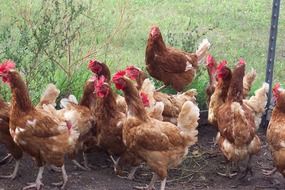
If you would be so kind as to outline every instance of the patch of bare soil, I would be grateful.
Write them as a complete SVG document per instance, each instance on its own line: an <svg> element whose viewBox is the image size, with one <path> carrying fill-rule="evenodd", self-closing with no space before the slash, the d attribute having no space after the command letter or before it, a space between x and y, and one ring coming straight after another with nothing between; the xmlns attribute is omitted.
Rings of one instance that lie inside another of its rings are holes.
<svg viewBox="0 0 285 190"><path fill-rule="evenodd" d="M259 135L263 142L261 151L258 156L254 156L252 162L253 176L249 175L244 179L239 179L240 174L230 179L217 175L217 171L225 172L225 168L224 157L219 151L217 146L214 146L213 141L216 135L216 131L214 127L207 125L199 126L199 143L192 148L187 158L180 167L170 170L168 179L166 189L171 190L186 189L211 189L215 190L230 189L244 190L263 189L284 189L284 179L278 172L270 177L265 176L261 173L263 168L272 169L272 159L265 140L265 132L261 128ZM96 153L90 153L88 156L90 163L97 166L92 171L82 171L74 166L70 161L67 161L66 167L69 178L67 189L72 190L88 190L92 189L101 190L122 190L133 189L133 186L141 186L149 183L152 175L151 171L145 166L137 171L134 181L132 181L115 176L110 159L104 155ZM22 188L28 182L33 182L36 177L38 169L28 155L25 155L20 165L19 176L13 181L4 179L0 179L0 190L17 190ZM45 185L43 189L58 189L50 184L61 180L61 173L56 173L45 168L43 179ZM0 175L7 174L13 170L14 162L0 167ZM4 147L0 145L0 156L5 155L6 151ZM157 183L158 190L160 183ZM273 185L275 183L275 187L269 187Z"/></svg>

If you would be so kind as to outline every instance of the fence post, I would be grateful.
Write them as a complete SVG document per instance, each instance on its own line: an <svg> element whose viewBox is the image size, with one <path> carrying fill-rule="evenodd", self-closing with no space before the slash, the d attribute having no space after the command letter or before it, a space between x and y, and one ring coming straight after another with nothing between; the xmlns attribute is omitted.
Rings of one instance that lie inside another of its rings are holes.
<svg viewBox="0 0 285 190"><path fill-rule="evenodd" d="M266 74L266 78L265 80L269 85L268 99L266 107L266 111L264 116L262 120L262 125L265 127L267 127L270 117L272 108L271 106L272 100L272 82L274 65L275 57L276 41L277 37L278 25L279 14L280 8L280 1L282 0L273 0L272 11L271 23L269 41L268 52L267 63Z"/></svg>

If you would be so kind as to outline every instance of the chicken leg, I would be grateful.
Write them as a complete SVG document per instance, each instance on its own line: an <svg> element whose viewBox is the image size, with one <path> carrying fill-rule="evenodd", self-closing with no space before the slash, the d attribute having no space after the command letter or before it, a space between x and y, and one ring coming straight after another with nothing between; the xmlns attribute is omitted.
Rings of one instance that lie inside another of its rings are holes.
<svg viewBox="0 0 285 190"><path fill-rule="evenodd" d="M134 166L136 167L132 167L132 168L127 178L127 179L132 180L134 179L134 176L138 168L142 167L140 166Z"/></svg>
<svg viewBox="0 0 285 190"><path fill-rule="evenodd" d="M51 184L55 186L59 186L62 188L60 189L65 189L66 184L68 180L68 178L65 168L64 164L61 168L62 172L63 180L62 182L54 183Z"/></svg>
<svg viewBox="0 0 285 190"><path fill-rule="evenodd" d="M91 170L89 167L87 155L84 151L83 153L83 160L84 166L86 169Z"/></svg>
<svg viewBox="0 0 285 190"><path fill-rule="evenodd" d="M28 183L28 186L26 186L22 189L24 190L34 188L37 190L40 190L41 186L45 186L44 185L41 181L44 169L44 166L43 166L39 168L39 171L35 182L33 183Z"/></svg>
<svg viewBox="0 0 285 190"><path fill-rule="evenodd" d="M136 167L132 167L131 171L129 173L125 171L120 171L120 173L128 173L128 175L126 176L121 176L116 168L115 171L116 172L118 177L124 179L133 180L134 178L134 176L138 168L142 167L140 166L134 166Z"/></svg>
<svg viewBox="0 0 285 190"><path fill-rule="evenodd" d="M13 181L17 176L18 170L19 168L20 160L16 160L16 162L13 173L11 175L5 176L0 176L0 178L12 179Z"/></svg>
<svg viewBox="0 0 285 190"><path fill-rule="evenodd" d="M253 174L251 165L251 161L252 157L250 154L248 160L247 165L245 171L242 172L242 176L238 179L244 179L248 174L249 173L250 173L252 177Z"/></svg>
<svg viewBox="0 0 285 190"><path fill-rule="evenodd" d="M75 165L79 168L85 171L89 170L89 168L87 168L79 163L77 160L73 159L72 161L74 165Z"/></svg>
<svg viewBox="0 0 285 190"><path fill-rule="evenodd" d="M83 152L83 164L85 169L90 171L92 169L96 169L96 166L93 165L89 163L87 155L87 153ZM105 168L108 166L104 167Z"/></svg>
<svg viewBox="0 0 285 190"><path fill-rule="evenodd" d="M217 174L225 177L231 178L237 175L237 173L236 172L232 173L231 172L231 167L232 163L231 162L227 160L226 167L226 172L225 173L217 172Z"/></svg>
<svg viewBox="0 0 285 190"><path fill-rule="evenodd" d="M165 190L166 182L166 178L165 178L161 181L161 185L160 190Z"/></svg>
<svg viewBox="0 0 285 190"><path fill-rule="evenodd" d="M156 181L158 176L156 175L158 174L154 173L150 182L149 185L143 186L144 187L136 186L135 185L134 189L143 190L154 190L155 188L154 184L155 184ZM165 183L166 183L166 177L165 179ZM164 181L163 179L162 183ZM165 186L165 184L163 185Z"/></svg>
<svg viewBox="0 0 285 190"><path fill-rule="evenodd" d="M263 175L270 176L277 172L277 168L276 167L270 170L268 170L262 169L263 173Z"/></svg>
<svg viewBox="0 0 285 190"><path fill-rule="evenodd" d="M8 154L1 160L0 161L0 165L3 165L12 161L12 158L13 160L12 154Z"/></svg>
<svg viewBox="0 0 285 190"><path fill-rule="evenodd" d="M116 160L114 158L111 154L110 157L114 165L113 168L114 168L114 172L117 173L118 163L119 163L120 157Z"/></svg>
<svg viewBox="0 0 285 190"><path fill-rule="evenodd" d="M51 170L49 171L57 172L61 172L61 168L59 168L53 165L50 165L49 169Z"/></svg>

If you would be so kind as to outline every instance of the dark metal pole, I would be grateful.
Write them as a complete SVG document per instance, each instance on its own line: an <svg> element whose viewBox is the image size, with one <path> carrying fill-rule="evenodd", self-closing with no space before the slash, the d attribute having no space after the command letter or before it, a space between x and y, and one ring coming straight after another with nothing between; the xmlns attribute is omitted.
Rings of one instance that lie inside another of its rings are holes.
<svg viewBox="0 0 285 190"><path fill-rule="evenodd" d="M280 1L282 0L273 0L272 13L271 22L270 35L269 39L268 56L267 60L266 77L265 81L269 84L268 102L267 103L266 108L266 112L264 117L263 118L262 124L264 127L268 125L270 115L271 111L272 93L271 91L272 87L272 82L274 65L275 55L276 43L278 27L278 23L280 6Z"/></svg>

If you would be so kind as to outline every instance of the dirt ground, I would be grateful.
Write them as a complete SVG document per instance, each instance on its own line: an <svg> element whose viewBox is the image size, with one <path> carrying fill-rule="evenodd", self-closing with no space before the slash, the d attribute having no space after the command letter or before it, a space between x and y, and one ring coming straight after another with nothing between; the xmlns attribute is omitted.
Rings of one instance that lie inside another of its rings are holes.
<svg viewBox="0 0 285 190"><path fill-rule="evenodd" d="M175 169L170 170L166 188L167 190L210 189L216 190L229 189L245 190L262 189L284 189L284 179L278 172L272 176L267 177L262 174L262 168L272 168L272 162L271 155L265 142L264 131L261 129L259 133L263 143L262 150L259 155L254 157L252 161L253 171L253 176L249 175L248 177L242 180L239 179L240 176L233 177L232 179L222 177L216 174L217 171L224 171L225 161L223 155L219 152L218 147L213 146L213 139L216 135L216 131L214 127L207 125L199 126L199 143L191 148L191 152L181 166ZM67 189L72 190L88 190L92 189L101 190L122 190L133 189L133 186L145 185L150 181L152 174L150 170L145 167L141 168L136 174L135 179L132 181L126 179L122 179L114 175L111 161L105 156L93 153L87 155L91 164L96 165L96 169L89 171L82 171L78 169L69 161L67 161L66 167L69 178ZM8 180L0 179L0 190L16 190L20 189L28 182L34 182L38 170L33 161L26 154L20 165L19 175L14 181ZM43 189L58 189L50 185L53 182L61 180L61 174L45 169L43 180L45 185ZM14 162L0 167L0 175L12 172L14 164ZM0 156L5 155L6 151L4 147L0 145ZM274 188L268 187L274 184L277 184ZM159 183L157 183L157 189L159 189Z"/></svg>

